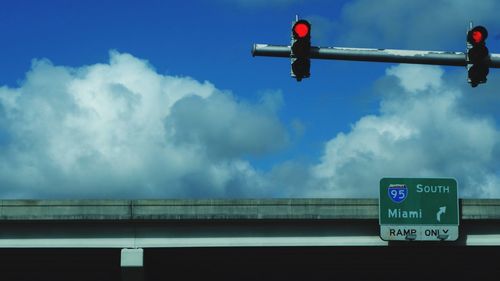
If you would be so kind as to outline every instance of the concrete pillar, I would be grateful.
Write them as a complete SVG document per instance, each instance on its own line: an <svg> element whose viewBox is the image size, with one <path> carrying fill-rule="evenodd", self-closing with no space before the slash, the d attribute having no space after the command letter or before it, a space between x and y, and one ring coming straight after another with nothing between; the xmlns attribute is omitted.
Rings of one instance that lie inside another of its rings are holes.
<svg viewBox="0 0 500 281"><path fill-rule="evenodd" d="M121 250L121 281L145 281L144 275L143 260L143 248L125 248Z"/></svg>

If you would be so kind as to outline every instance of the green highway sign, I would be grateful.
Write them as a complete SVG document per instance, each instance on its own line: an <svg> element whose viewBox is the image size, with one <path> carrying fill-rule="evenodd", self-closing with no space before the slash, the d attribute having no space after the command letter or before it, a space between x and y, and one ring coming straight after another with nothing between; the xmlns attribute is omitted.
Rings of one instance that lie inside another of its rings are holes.
<svg viewBox="0 0 500 281"><path fill-rule="evenodd" d="M381 227L381 231L380 235L383 240L424 240L428 241L437 240L458 240L458 234L459 217L458 208L458 187L455 179L447 178L382 178L380 182L379 207L379 223Z"/></svg>

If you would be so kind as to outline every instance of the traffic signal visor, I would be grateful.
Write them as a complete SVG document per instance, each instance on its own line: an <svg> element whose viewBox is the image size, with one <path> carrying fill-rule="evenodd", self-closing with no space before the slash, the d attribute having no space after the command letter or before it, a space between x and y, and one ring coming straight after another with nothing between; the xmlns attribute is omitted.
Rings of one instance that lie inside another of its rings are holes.
<svg viewBox="0 0 500 281"><path fill-rule="evenodd" d="M307 21L303 20L300 20L295 23L293 27L293 32L294 38L298 39L299 38L305 38L309 36L310 36L310 25Z"/></svg>
<svg viewBox="0 0 500 281"><path fill-rule="evenodd" d="M483 34L481 32L477 31L473 31L472 34L472 38L475 43L479 43L483 41Z"/></svg>
<svg viewBox="0 0 500 281"><path fill-rule="evenodd" d="M488 33L486 29L482 26L477 26L475 27L469 31L467 38L468 42L471 44L475 45L480 44L484 44L485 40L487 39Z"/></svg>

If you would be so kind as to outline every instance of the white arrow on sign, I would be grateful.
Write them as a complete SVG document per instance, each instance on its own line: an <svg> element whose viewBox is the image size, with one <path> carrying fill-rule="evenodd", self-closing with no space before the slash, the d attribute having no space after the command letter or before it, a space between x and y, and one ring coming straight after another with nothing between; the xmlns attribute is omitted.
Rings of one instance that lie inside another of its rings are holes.
<svg viewBox="0 0 500 281"><path fill-rule="evenodd" d="M441 219L441 215L445 213L446 211L446 206L441 206L443 207L440 207L438 212L437 213L437 221L439 221L439 223Z"/></svg>

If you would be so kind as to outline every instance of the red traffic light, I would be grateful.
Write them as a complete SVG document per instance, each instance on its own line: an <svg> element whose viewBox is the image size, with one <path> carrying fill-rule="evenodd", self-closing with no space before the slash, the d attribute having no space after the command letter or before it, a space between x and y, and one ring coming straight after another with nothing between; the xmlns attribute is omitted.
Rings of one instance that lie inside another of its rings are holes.
<svg viewBox="0 0 500 281"><path fill-rule="evenodd" d="M469 31L467 38L470 44L484 44L485 40L487 39L488 33L486 29L482 26L477 26L475 27Z"/></svg>
<svg viewBox="0 0 500 281"><path fill-rule="evenodd" d="M472 38L475 43L480 43L483 39L484 37L482 33L478 31L473 31L472 34Z"/></svg>
<svg viewBox="0 0 500 281"><path fill-rule="evenodd" d="M301 21L298 21L294 24L293 29L294 36L297 38L304 38L309 36L310 30L310 25L307 21L303 20L299 20Z"/></svg>

